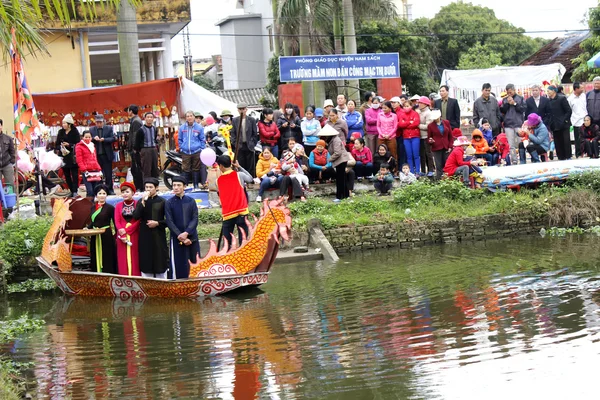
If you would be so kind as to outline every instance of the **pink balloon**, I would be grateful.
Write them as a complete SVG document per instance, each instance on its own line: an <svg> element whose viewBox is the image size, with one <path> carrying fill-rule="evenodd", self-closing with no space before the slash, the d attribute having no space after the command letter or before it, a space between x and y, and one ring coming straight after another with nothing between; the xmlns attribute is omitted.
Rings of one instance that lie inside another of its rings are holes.
<svg viewBox="0 0 600 400"><path fill-rule="evenodd" d="M200 156L202 163L208 167L210 167L215 163L216 159L216 154L212 148L205 148L205 149L201 151Z"/></svg>

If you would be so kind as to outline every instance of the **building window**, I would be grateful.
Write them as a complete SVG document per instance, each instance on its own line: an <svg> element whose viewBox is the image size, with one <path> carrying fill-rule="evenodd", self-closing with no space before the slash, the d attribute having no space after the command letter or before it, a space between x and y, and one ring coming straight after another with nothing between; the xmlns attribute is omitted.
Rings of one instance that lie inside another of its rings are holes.
<svg viewBox="0 0 600 400"><path fill-rule="evenodd" d="M272 25L267 27L268 34L269 40L269 48L272 53L274 50L273 31L273 27Z"/></svg>

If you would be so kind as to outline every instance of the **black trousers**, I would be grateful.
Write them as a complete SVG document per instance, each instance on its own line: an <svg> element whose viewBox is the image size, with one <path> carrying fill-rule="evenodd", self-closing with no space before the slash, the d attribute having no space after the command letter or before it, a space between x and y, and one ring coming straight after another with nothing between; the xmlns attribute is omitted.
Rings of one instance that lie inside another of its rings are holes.
<svg viewBox="0 0 600 400"><path fill-rule="evenodd" d="M336 175L336 199L342 200L349 197L349 190L347 186L346 177L346 172L345 170L347 166L347 162L344 162L335 167Z"/></svg>
<svg viewBox="0 0 600 400"><path fill-rule="evenodd" d="M145 191L141 165L141 159L140 154L135 152L131 152L131 171L136 189L138 191Z"/></svg>
<svg viewBox="0 0 600 400"><path fill-rule="evenodd" d="M433 156L435 164L435 177L437 180L441 179L441 178L443 174L443 169L447 160L449 154L447 150L440 150L438 151L433 151Z"/></svg>
<svg viewBox="0 0 600 400"><path fill-rule="evenodd" d="M79 170L77 166L72 167L64 167L62 168L65 180L70 190L72 195L77 195L78 191L79 183Z"/></svg>
<svg viewBox="0 0 600 400"><path fill-rule="evenodd" d="M248 227L246 221L246 216L241 215L234 218L223 221L222 226L222 232L223 238L227 240L228 244L228 251L231 247L231 245L235 227L238 226L238 246L243 241L242 231L244 231L246 239L248 236Z"/></svg>
<svg viewBox="0 0 600 400"><path fill-rule="evenodd" d="M248 171L254 178L256 175L255 153L254 150L250 150L243 145L237 153L237 158L241 167Z"/></svg>
<svg viewBox="0 0 600 400"><path fill-rule="evenodd" d="M374 186L377 192L384 194L389 192L393 187L393 184L391 183L385 183L381 181L376 180L374 184Z"/></svg>
<svg viewBox="0 0 600 400"><path fill-rule="evenodd" d="M335 170L330 167L324 170L319 170L312 168L310 168L309 177L312 183L313 182L318 180L322 183L327 180L329 179L333 179L335 175Z"/></svg>
<svg viewBox="0 0 600 400"><path fill-rule="evenodd" d="M575 153L576 157L578 158L582 156L582 149L581 151L582 146L580 138L580 133L581 127L579 126L573 126L574 135Z"/></svg>
<svg viewBox="0 0 600 400"><path fill-rule="evenodd" d="M293 179L289 176L284 176L281 182L280 189L280 196L288 196L288 190L291 184L293 191L293 198L300 198L303 194L302 188L300 184L297 179Z"/></svg>
<svg viewBox="0 0 600 400"><path fill-rule="evenodd" d="M114 193L113 185L114 187L112 172L112 168L113 154L111 153L110 155L104 154L97 156L98 162L102 170L104 177L104 182L108 187L111 195Z"/></svg>
<svg viewBox="0 0 600 400"><path fill-rule="evenodd" d="M572 151L571 147L570 138L569 127L563 129L554 131L552 132L554 137L555 146L557 154L558 160L564 160L568 159L572 157Z"/></svg>

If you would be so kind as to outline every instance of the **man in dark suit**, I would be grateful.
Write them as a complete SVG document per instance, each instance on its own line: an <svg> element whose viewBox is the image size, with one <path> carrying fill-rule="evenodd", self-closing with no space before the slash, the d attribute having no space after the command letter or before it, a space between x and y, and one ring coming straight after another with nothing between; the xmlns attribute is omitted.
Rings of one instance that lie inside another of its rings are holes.
<svg viewBox="0 0 600 400"><path fill-rule="evenodd" d="M439 91L441 98L435 101L434 106L442 112L441 120L448 120L452 128L460 128L460 108L457 100L449 97L449 87L446 85L442 85Z"/></svg>
<svg viewBox="0 0 600 400"><path fill-rule="evenodd" d="M239 139L239 148L234 149L236 153L240 166L250 173L255 177L255 151L254 149L258 141L257 123L255 119L247 115L247 106L245 103L241 103L237 106L240 116L233 118L232 123L233 127L231 131L231 142L234 147L238 142L237 136L238 134L238 129L241 133L241 137Z"/></svg>
<svg viewBox="0 0 600 400"><path fill-rule="evenodd" d="M114 156L112 145L112 143L116 140L112 126L105 126L104 115L95 115L95 125L89 129L92 136L95 146L98 163L101 166L105 181L105 182L111 192L108 194L114 194L112 174L112 164Z"/></svg>
<svg viewBox="0 0 600 400"><path fill-rule="evenodd" d="M539 85L535 85L531 87L532 97L527 98L526 102L525 120L530 114L534 113L540 116L548 129L550 129L551 118L550 111L550 103L548 98L541 95L541 89Z"/></svg>
<svg viewBox="0 0 600 400"><path fill-rule="evenodd" d="M143 123L139 115L139 106L133 104L124 109L128 114L130 121L128 144L128 150L130 154L132 162L131 163L131 170L135 186L137 191L143 191L144 187L144 180L141 167L141 163L139 153L134 152L134 144L136 135L138 131L142 127Z"/></svg>
<svg viewBox="0 0 600 400"><path fill-rule="evenodd" d="M570 131L572 110L567 99L563 94L559 94L556 86L551 85L547 89L549 100L549 106L551 119L550 128L552 132L555 144L556 152L559 160L567 160L572 158L572 148L570 140Z"/></svg>

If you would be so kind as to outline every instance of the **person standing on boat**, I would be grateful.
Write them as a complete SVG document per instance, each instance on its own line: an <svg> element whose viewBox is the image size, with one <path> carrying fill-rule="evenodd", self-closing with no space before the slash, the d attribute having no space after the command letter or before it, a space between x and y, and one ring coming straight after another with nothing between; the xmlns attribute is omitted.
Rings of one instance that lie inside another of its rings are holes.
<svg viewBox="0 0 600 400"><path fill-rule="evenodd" d="M195 261L200 252L197 230L198 220L198 211L196 203L194 199L186 195L184 190L187 182L184 177L179 176L173 178L173 190L174 196L166 202L165 212L167 225L170 231L170 243L171 265L168 276L169 279L184 279L189 277L190 261Z"/></svg>
<svg viewBox="0 0 600 400"><path fill-rule="evenodd" d="M217 187L222 210L223 219L222 228L222 236L227 240L228 246L228 251L231 247L231 244L235 227L238 226L238 243L242 243L242 230L247 238L248 234L248 227L246 221L246 217L249 213L248 206L248 200L244 189L244 185L239 175L232 167L231 158L227 155L222 155L217 158L217 163L221 172L221 176L217 180Z"/></svg>
<svg viewBox="0 0 600 400"><path fill-rule="evenodd" d="M105 229L104 233L91 237L90 250L91 268L93 272L98 272L114 274L117 273L115 253L115 241L112 230L112 225L114 225L114 215L115 209L112 205L105 203L109 192L108 186L101 184L94 188L94 193L96 201L93 206L89 228L94 229Z"/></svg>
<svg viewBox="0 0 600 400"><path fill-rule="evenodd" d="M160 181L156 178L147 178L145 181L145 192L141 200L137 202L137 205L133 215L134 220L139 220L139 243L143 243L143 247L139 246L139 264L142 277L166 279L169 262L169 256L166 238L166 230L167 226L165 214L165 206L166 202L164 198L158 196L157 191Z"/></svg>
<svg viewBox="0 0 600 400"><path fill-rule="evenodd" d="M134 184L129 182L124 182L120 187L121 194L124 200L116 205L115 210L115 225L117 233L116 242L118 272L120 275L131 276L140 276L139 258L138 254L139 240L139 230L140 222L133 215L136 208L136 201L132 198L137 189Z"/></svg>

